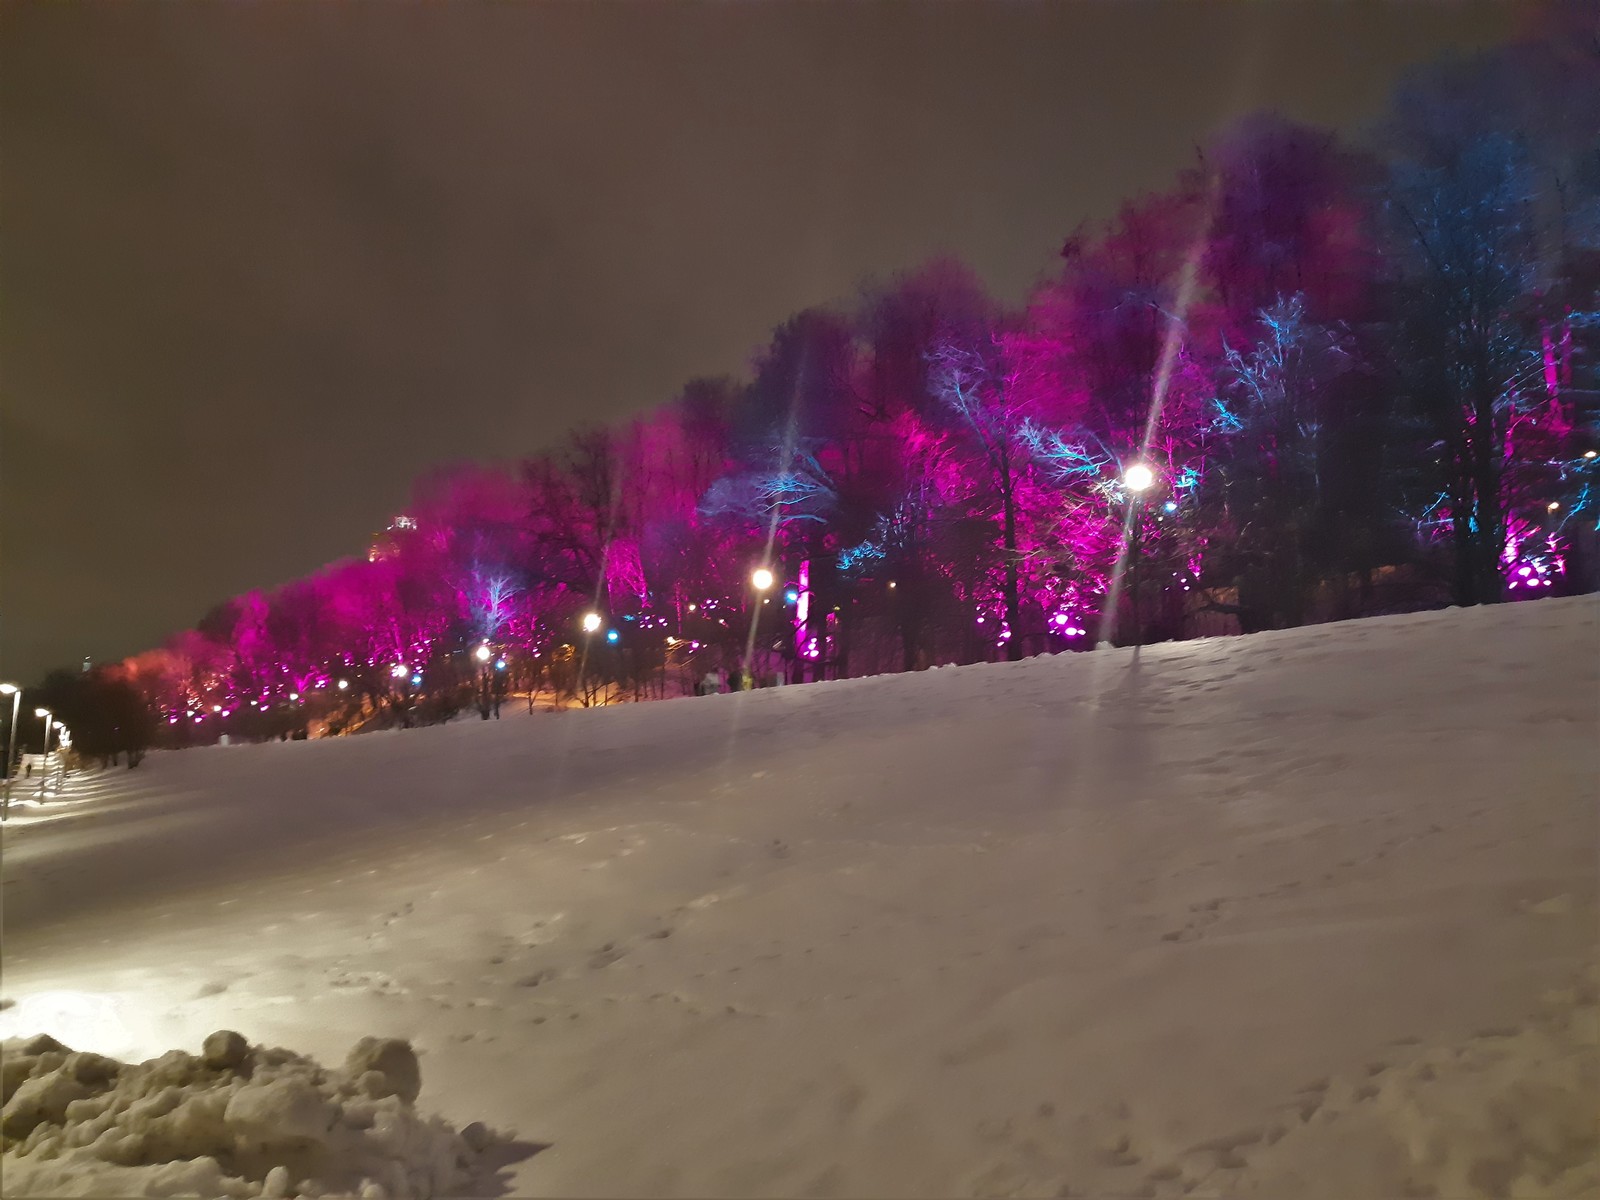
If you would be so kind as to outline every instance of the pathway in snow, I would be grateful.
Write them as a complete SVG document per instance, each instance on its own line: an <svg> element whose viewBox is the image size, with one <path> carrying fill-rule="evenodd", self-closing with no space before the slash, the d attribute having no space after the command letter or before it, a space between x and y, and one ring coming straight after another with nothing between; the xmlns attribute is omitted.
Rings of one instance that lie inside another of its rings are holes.
<svg viewBox="0 0 1600 1200"><path fill-rule="evenodd" d="M142 794L85 818L6 832L6 1023L51 1018L62 1041L125 1056L190 1045L218 1027L334 1060L362 1034L408 1037L421 1049L433 1105L458 1124L478 1118L552 1147L517 1168L515 1195L1187 1195L1576 1195L1598 1186L1594 1142L1597 750L1597 603L1581 598L1122 651L347 739L159 754L127 778Z"/></svg>

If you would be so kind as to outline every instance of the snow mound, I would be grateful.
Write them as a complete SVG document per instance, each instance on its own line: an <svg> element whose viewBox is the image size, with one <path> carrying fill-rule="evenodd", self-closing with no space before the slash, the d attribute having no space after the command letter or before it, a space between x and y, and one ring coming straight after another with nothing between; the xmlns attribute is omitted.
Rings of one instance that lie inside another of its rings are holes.
<svg viewBox="0 0 1600 1200"><path fill-rule="evenodd" d="M3 1110L0 1121L8 1196L366 1197L388 1200L424 1200L458 1191L472 1181L481 1153L496 1139L478 1122L458 1131L440 1118L421 1116L413 1107L422 1083L416 1056L408 1042L365 1037L352 1048L342 1067L333 1071L287 1049L250 1046L237 1032L219 1031L206 1038L200 1056L176 1050L135 1065L70 1049L47 1035L3 1043Z"/></svg>

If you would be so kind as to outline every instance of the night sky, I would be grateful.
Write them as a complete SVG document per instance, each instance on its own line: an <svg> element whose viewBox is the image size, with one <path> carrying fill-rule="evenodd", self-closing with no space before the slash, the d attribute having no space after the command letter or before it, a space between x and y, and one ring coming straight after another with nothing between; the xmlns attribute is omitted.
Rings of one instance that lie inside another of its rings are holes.
<svg viewBox="0 0 1600 1200"><path fill-rule="evenodd" d="M1374 118L1406 64L1499 41L1518 16L1510 4L794 4L208 5L8 3L0 12L0 677L32 682L46 667L144 650L234 592L280 583L355 552L402 507L412 479L436 464L521 455L552 443L575 423L624 416L669 399L692 376L741 371L772 326L800 308L852 295L860 282L947 252L968 259L1003 298L1020 300L1078 221L1109 215L1122 198L1167 184L1216 125L1257 107L1356 130Z"/></svg>

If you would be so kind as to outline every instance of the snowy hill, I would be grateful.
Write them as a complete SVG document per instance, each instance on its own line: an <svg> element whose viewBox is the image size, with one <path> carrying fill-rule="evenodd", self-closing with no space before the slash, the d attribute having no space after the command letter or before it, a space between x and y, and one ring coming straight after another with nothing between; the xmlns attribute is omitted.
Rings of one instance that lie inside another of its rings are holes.
<svg viewBox="0 0 1600 1200"><path fill-rule="evenodd" d="M1600 1182L1592 1101L1600 1082L1596 997L1600 603L1584 598L1372 620L1269 634L332 740L157 754L140 771L73 782L60 804L23 813L5 832L5 1034L47 1031L76 1048L146 1058L225 1028L335 1062L362 1035L408 1038L419 1049L431 1107L459 1126L478 1119L550 1148L517 1164L503 1184L515 1196L1242 1195L1277 1197L1593 1195Z"/></svg>

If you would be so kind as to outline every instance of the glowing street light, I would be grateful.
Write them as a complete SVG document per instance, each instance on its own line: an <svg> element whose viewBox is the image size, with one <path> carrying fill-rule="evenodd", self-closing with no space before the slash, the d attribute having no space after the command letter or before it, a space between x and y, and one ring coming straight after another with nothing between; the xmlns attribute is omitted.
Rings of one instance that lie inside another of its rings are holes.
<svg viewBox="0 0 1600 1200"><path fill-rule="evenodd" d="M1599 456L1600 456L1600 452L1593 449L1585 451L1583 457L1586 459L1592 460Z"/></svg>
<svg viewBox="0 0 1600 1200"><path fill-rule="evenodd" d="M598 631L602 624L602 617L597 613L591 612L584 615L582 619L582 628L585 633L593 633Z"/></svg>
<svg viewBox="0 0 1600 1200"><path fill-rule="evenodd" d="M1146 464L1142 462L1137 462L1126 468L1123 481L1125 486L1136 495L1148 490L1155 483L1155 476L1153 470Z"/></svg>
<svg viewBox="0 0 1600 1200"><path fill-rule="evenodd" d="M752 573L751 582L757 591L767 591L774 585L775 579L773 572L765 567L759 567Z"/></svg>
<svg viewBox="0 0 1600 1200"><path fill-rule="evenodd" d="M1560 508L1560 503L1557 501L1550 501L1547 506L1547 511L1552 513L1556 511Z"/></svg>
<svg viewBox="0 0 1600 1200"><path fill-rule="evenodd" d="M12 713L7 752L4 799L0 804L0 821L8 815L16 758L16 731L20 713L21 687L11 683L0 683L0 695L10 695L12 699Z"/></svg>
<svg viewBox="0 0 1600 1200"><path fill-rule="evenodd" d="M1155 474L1151 467L1143 462L1135 462L1124 471L1123 484L1130 493L1128 523L1130 544L1129 549L1134 626L1134 639L1136 646L1142 642L1142 623L1140 585L1140 520L1137 508L1145 492L1155 484Z"/></svg>
<svg viewBox="0 0 1600 1200"><path fill-rule="evenodd" d="M350 685L348 679L339 679L337 685L338 689L342 691L348 690Z"/></svg>
<svg viewBox="0 0 1600 1200"><path fill-rule="evenodd" d="M408 673L409 669L405 664L397 663L392 666L390 673L392 677L398 679L403 677Z"/></svg>
<svg viewBox="0 0 1600 1200"><path fill-rule="evenodd" d="M486 642L478 647L474 653L477 660L481 663L487 663L491 657L491 652L487 644Z"/></svg>
<svg viewBox="0 0 1600 1200"><path fill-rule="evenodd" d="M47 761L50 751L50 741L53 717L51 710L38 706L35 710L35 716L44 719L44 729L43 754ZM42 768L38 795L43 798L48 777L48 771Z"/></svg>

